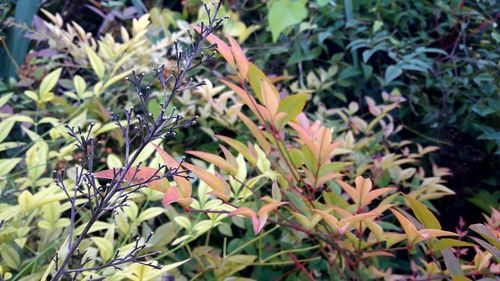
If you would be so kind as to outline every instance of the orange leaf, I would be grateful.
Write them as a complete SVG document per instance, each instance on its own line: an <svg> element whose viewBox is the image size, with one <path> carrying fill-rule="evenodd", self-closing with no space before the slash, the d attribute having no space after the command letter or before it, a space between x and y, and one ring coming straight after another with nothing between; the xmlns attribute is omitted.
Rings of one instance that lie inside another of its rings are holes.
<svg viewBox="0 0 500 281"><path fill-rule="evenodd" d="M147 185L148 188L164 193L170 188L170 184L168 180L169 179L163 178L162 179L153 181Z"/></svg>
<svg viewBox="0 0 500 281"><path fill-rule="evenodd" d="M184 209L188 209L193 199L192 198L183 196L183 194L179 191L178 187L171 187L165 193L162 202L163 206L166 207L172 203L176 202L180 204Z"/></svg>
<svg viewBox="0 0 500 281"><path fill-rule="evenodd" d="M349 226L358 222L369 219L373 219L378 216L377 215L377 214L370 212L366 212L368 213L364 213L353 215L349 217L344 218L339 221L339 231L341 234L344 233Z"/></svg>
<svg viewBox="0 0 500 281"><path fill-rule="evenodd" d="M274 118L278 111L279 107L279 101L278 94L274 92L270 85L269 86L269 82L262 78L261 83L261 91L263 99L264 104L269 112L270 118L269 122L270 121L274 123Z"/></svg>
<svg viewBox="0 0 500 281"><path fill-rule="evenodd" d="M315 187L317 188L317 187L321 186L325 183L331 180L332 180L343 177L341 176L343 175L339 173L335 173L331 172L332 173L328 173L325 175L321 176L317 178Z"/></svg>
<svg viewBox="0 0 500 281"><path fill-rule="evenodd" d="M394 254L391 253L387 251L381 250L377 251L376 251L364 253L362 254L362 258L366 258L380 256L385 256L394 257Z"/></svg>
<svg viewBox="0 0 500 281"><path fill-rule="evenodd" d="M251 217L254 232L256 236L262 230L264 226L267 221L269 212L276 210L280 206L288 203L284 202L273 202L265 205L258 211L258 216L254 211L249 208L245 207L241 207L233 211L228 214L230 216L236 215L240 215L248 217Z"/></svg>
<svg viewBox="0 0 500 281"><path fill-rule="evenodd" d="M139 168L135 167L131 167L127 172L125 176L124 175L124 180L133 184L139 184L147 181L155 177L161 177L163 174L156 169L148 167L141 167ZM116 168L114 169L110 169L101 171L94 173L95 177L98 178L110 179L114 179L115 172L118 173L118 169ZM168 181L165 183L164 179L158 179L148 183L146 186L151 187L151 188L159 191L164 192L164 190L160 185L168 183Z"/></svg>
<svg viewBox="0 0 500 281"><path fill-rule="evenodd" d="M244 104L248 106L253 113L258 117L261 122L263 122L262 118L259 115L259 113L256 107L257 103L255 99L247 92L243 89L236 85L228 81L224 80L220 80L221 82L235 92L241 99Z"/></svg>
<svg viewBox="0 0 500 281"><path fill-rule="evenodd" d="M233 166L238 167L238 164L236 159L232 153L224 146L223 145L219 145L219 146L223 153L226 160Z"/></svg>
<svg viewBox="0 0 500 281"><path fill-rule="evenodd" d="M186 153L193 155L210 163L222 169L227 172L231 175L236 175L238 171L238 168L234 166L223 158L217 155L212 154L210 153L198 151L186 151Z"/></svg>
<svg viewBox="0 0 500 281"><path fill-rule="evenodd" d="M246 116L242 113L241 112L237 112L237 113L239 117L250 131L251 131L252 134L256 139L260 146L267 155L271 150L271 147L269 143L266 139L263 133L254 122L253 122Z"/></svg>
<svg viewBox="0 0 500 281"><path fill-rule="evenodd" d="M459 235L453 232L446 231L435 229L423 229L418 231L422 238L426 240L430 238L433 238L445 236L457 236Z"/></svg>
<svg viewBox="0 0 500 281"><path fill-rule="evenodd" d="M248 60L245 55L239 44L229 35L226 35L226 36L230 43L232 52L240 73L242 79L245 80L248 74L249 64Z"/></svg>
<svg viewBox="0 0 500 281"><path fill-rule="evenodd" d="M209 193L221 199L226 202L230 199L231 191L230 187L225 180L221 177L210 173L194 165L187 163L182 164L190 170L199 178L214 190Z"/></svg>
<svg viewBox="0 0 500 281"><path fill-rule="evenodd" d="M359 194L357 190L355 189L350 185L341 180L336 180L335 182L340 185L340 186L349 196L354 202L358 202L357 201L360 195Z"/></svg>
<svg viewBox="0 0 500 281"><path fill-rule="evenodd" d="M177 161L159 146L153 143L152 144L153 146L160 155L160 156L164 162L165 165L169 168L175 168L179 166L179 162Z"/></svg>
<svg viewBox="0 0 500 281"><path fill-rule="evenodd" d="M252 155L247 147L247 146L239 141L225 136L219 135L215 135L218 139L223 141L229 145L245 157L250 164L254 166L256 165L257 159Z"/></svg>
<svg viewBox="0 0 500 281"><path fill-rule="evenodd" d="M177 161L170 155L160 147L156 144L152 144L157 151L160 155L160 156L163 160L165 165L169 168L178 168L180 172L184 172L184 168L180 167L180 163ZM174 180L180 188L185 196L190 197L191 197L192 187L192 185L190 181L184 177L180 176L174 176L173 178Z"/></svg>
<svg viewBox="0 0 500 281"><path fill-rule="evenodd" d="M409 243L415 243L417 240L419 235L417 230L415 226L403 215L398 211L394 209L391 208L390 210L396 217L400 223L403 228L403 229L407 236Z"/></svg>
<svg viewBox="0 0 500 281"><path fill-rule="evenodd" d="M328 224L332 229L332 230L337 231L339 228L339 224L338 226L339 221L336 217L332 215L325 211L317 209L313 209L312 211L320 215Z"/></svg>

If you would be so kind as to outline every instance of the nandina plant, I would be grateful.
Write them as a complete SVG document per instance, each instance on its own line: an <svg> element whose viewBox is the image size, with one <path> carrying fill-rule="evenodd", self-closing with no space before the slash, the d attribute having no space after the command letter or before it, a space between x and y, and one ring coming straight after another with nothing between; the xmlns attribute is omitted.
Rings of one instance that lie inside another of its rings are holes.
<svg viewBox="0 0 500 281"><path fill-rule="evenodd" d="M205 232L207 228L219 226L229 217L249 217L255 238L228 253L223 248L222 257L207 252L199 257L209 258L211 266L198 272L197 277L211 271L218 278L225 278L244 267L274 265L294 266L284 276L296 272L302 279L317 280L365 280L375 278L385 278L391 280L439 280L443 279L466 280L494 276L498 266L499 230L491 224L470 226L481 238L464 235L462 230L454 232L443 230L439 221L428 206L427 199L442 196L442 190L427 188L404 194L398 186L377 188L370 179L358 175L352 179L344 179L345 164L334 161L341 143L332 139L332 129L324 126L318 121L313 122L302 112L308 98L306 94L287 95L279 92L273 81L279 81L280 77L269 78L253 64L249 62L240 46L228 35L229 45L212 34L206 39L216 45L219 52L234 71L233 75L220 81L235 92L248 113L241 112L237 115L251 133L251 141L246 144L237 139L218 135L219 140L227 145L220 145L221 154L217 155L201 151L187 151L193 156L212 164L208 171L203 164L178 163L199 178L205 187L195 196L188 185L177 182L178 186L170 188L165 194L164 205L179 203L187 213L206 214L208 219L199 223L180 218L177 223L186 229L186 235L173 242L186 244ZM287 241L293 249L276 247L266 258L254 255L238 255L239 269L227 265L235 262L235 254L279 228L279 237ZM473 261L461 254L460 248L472 248L477 252ZM386 264L396 265L400 257L405 257L401 267L391 267ZM158 147L166 163L170 157ZM266 230L268 223L275 226ZM211 237L208 231L206 244ZM299 247L306 243L313 246ZM199 267L204 268L203 260Z"/></svg>
<svg viewBox="0 0 500 281"><path fill-rule="evenodd" d="M175 95L180 92L203 85L203 82L195 83L189 76L190 70L214 59L214 45L205 46L205 41L212 32L220 27L223 19L216 16L222 3L218 3L212 11L205 6L209 21L190 35L192 42L184 47L176 45L173 53L176 63L167 73L163 64L155 70L156 78L160 84L163 102L159 113L156 117L148 108L148 101L153 98L151 85L144 85L145 73L137 74L133 70L131 78L126 79L131 83L141 103L123 111L124 120L116 113L112 113L113 120L124 136L124 162L123 167L102 171L95 171L94 162L96 147L100 144L94 137L92 130L94 125L90 124L87 128L67 126L67 133L75 140L75 144L82 153L71 187L64 179L64 170L54 172L56 183L64 191L71 206L67 240L55 257L52 265L54 269L51 280L60 280L64 278L76 279L81 273L95 271L110 267L120 269L127 264L134 263L143 264L157 269L161 266L147 260L156 252L142 253L152 235L138 241L133 248L123 253L117 251L110 260L103 264L90 267L86 266L91 260L81 248L81 244L99 219L128 205L129 196L145 186L164 192L164 183L171 178L181 181L190 178L179 165L168 162L159 167L145 167L138 159L140 154L149 146L158 140L175 135L175 130L191 126L196 118L184 119L171 104ZM90 211L90 219L77 229L77 220L84 210ZM167 195L171 194L173 189L170 189ZM138 146L133 150L134 145Z"/></svg>

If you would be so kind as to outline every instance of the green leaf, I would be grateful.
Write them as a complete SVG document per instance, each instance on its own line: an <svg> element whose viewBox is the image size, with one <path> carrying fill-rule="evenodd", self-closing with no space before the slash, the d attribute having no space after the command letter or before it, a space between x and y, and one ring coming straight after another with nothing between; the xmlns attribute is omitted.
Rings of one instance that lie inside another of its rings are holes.
<svg viewBox="0 0 500 281"><path fill-rule="evenodd" d="M301 113L304 107L308 97L309 96L305 93L301 93L299 94L288 96L285 98L280 102L278 111L288 113L286 117L282 119L280 123L285 124L289 121L296 117L299 113Z"/></svg>
<svg viewBox="0 0 500 281"><path fill-rule="evenodd" d="M500 241L496 236L496 235L491 232L487 227L481 224L473 224L475 225L471 225L469 228L473 230L479 234L489 242L495 246L496 248L500 249Z"/></svg>
<svg viewBox="0 0 500 281"><path fill-rule="evenodd" d="M16 121L10 118L5 120L4 119L1 123L0 121L0 142L2 142L9 134L15 122Z"/></svg>
<svg viewBox="0 0 500 281"><path fill-rule="evenodd" d="M121 81L130 74L130 71L128 70L126 71L125 71L112 77L103 85L102 90L102 91L106 89L115 83L119 81Z"/></svg>
<svg viewBox="0 0 500 281"><path fill-rule="evenodd" d="M274 2L269 10L268 19L269 24L273 38L273 42L276 42L279 35L288 27L299 23L306 18L308 13L306 7L306 1L292 0L279 0L276 2Z"/></svg>
<svg viewBox="0 0 500 281"><path fill-rule="evenodd" d="M440 251L445 248L450 247L469 247L474 245L474 244L467 242L455 239L449 238L444 238L432 244L432 248L436 251Z"/></svg>
<svg viewBox="0 0 500 281"><path fill-rule="evenodd" d="M1 97L0 98L0 107L1 107L7 103L11 97L12 97L13 93L9 93L9 94L4 95Z"/></svg>
<svg viewBox="0 0 500 281"><path fill-rule="evenodd" d="M21 208L23 211L27 211L32 207L34 202L34 198L32 194L28 190L24 190L19 196L18 199L18 203Z"/></svg>
<svg viewBox="0 0 500 281"><path fill-rule="evenodd" d="M248 77L250 85L260 103L264 103L263 102L261 91L261 80L263 79L267 79L266 75L256 66L252 63L249 63L249 66Z"/></svg>
<svg viewBox="0 0 500 281"><path fill-rule="evenodd" d="M138 157L135 160L133 164L133 166L137 166L140 163L144 164L149 157L155 152L155 149L153 145L147 145L140 153ZM161 142L161 138L157 140L150 142L153 143L157 145ZM131 155L135 155L137 152L137 150L133 152L132 151Z"/></svg>
<svg viewBox="0 0 500 281"><path fill-rule="evenodd" d="M43 218L50 223L56 223L59 219L61 215L62 210L61 209L61 205L56 201L42 206L43 214Z"/></svg>
<svg viewBox="0 0 500 281"><path fill-rule="evenodd" d="M157 207L153 207L147 209L141 213L140 214L137 219L137 222L141 222L155 217L165 212L165 209L163 208Z"/></svg>
<svg viewBox="0 0 500 281"><path fill-rule="evenodd" d="M272 198L277 201L281 201L282 200L281 191L278 185L278 184L275 183L277 182L273 182L272 187Z"/></svg>
<svg viewBox="0 0 500 281"><path fill-rule="evenodd" d="M0 159L0 177L7 175L22 159L23 158L12 158L8 159Z"/></svg>
<svg viewBox="0 0 500 281"><path fill-rule="evenodd" d="M120 159L114 154L109 154L107 157L107 165L109 169L115 168L119 168L123 166L123 165Z"/></svg>
<svg viewBox="0 0 500 281"><path fill-rule="evenodd" d="M217 228L219 232L225 236L229 237L233 237L233 233L231 227L232 226L228 223L220 223Z"/></svg>
<svg viewBox="0 0 500 281"><path fill-rule="evenodd" d="M87 46L85 46L85 49L90 62L92 68L100 80L103 80L104 76L105 68L104 64L100 57L96 54L94 50Z"/></svg>
<svg viewBox="0 0 500 281"><path fill-rule="evenodd" d="M373 25L372 32L375 33L380 30L380 29L383 25L383 22L379 20L376 20Z"/></svg>
<svg viewBox="0 0 500 281"><path fill-rule="evenodd" d="M57 83L59 79L60 75L62 71L62 68L58 68L47 75L42 81L39 88L39 95L40 97L44 97L48 95L53 89Z"/></svg>
<svg viewBox="0 0 500 281"><path fill-rule="evenodd" d="M474 237L469 237L472 239L477 243L487 250L493 255L494 255L497 260L500 259L500 249L487 242L481 239Z"/></svg>
<svg viewBox="0 0 500 281"><path fill-rule="evenodd" d="M193 230L195 231L197 235L207 232L209 229L213 227L213 222L210 220L204 220L197 223L193 226Z"/></svg>
<svg viewBox="0 0 500 281"><path fill-rule="evenodd" d="M25 90L27 91L24 91L24 94L28 97L36 102L38 102L39 99L37 94L33 91L29 90Z"/></svg>
<svg viewBox="0 0 500 281"><path fill-rule="evenodd" d="M432 212L424 205L418 201L414 198L407 195L406 199L418 220L426 227L424 228L433 229L441 229L441 226L439 222Z"/></svg>
<svg viewBox="0 0 500 281"><path fill-rule="evenodd" d="M327 5L329 2L330 4L330 0L316 0L316 4L317 2L318 6L323 7Z"/></svg>
<svg viewBox="0 0 500 281"><path fill-rule="evenodd" d="M0 254L4 263L9 267L12 268L16 269L20 266L21 261L20 257L16 250L11 246L5 243L1 249L1 253Z"/></svg>
<svg viewBox="0 0 500 281"><path fill-rule="evenodd" d="M110 259L113 253L113 246L112 242L111 242L105 238L99 237L91 237L91 240L96 244L99 249L99 251L103 260L106 261Z"/></svg>
<svg viewBox="0 0 500 281"><path fill-rule="evenodd" d="M42 140L40 140L35 142L35 143L26 153L26 160L28 171L28 176L31 181L34 182L42 176L45 171L47 165L49 148L46 142Z"/></svg>
<svg viewBox="0 0 500 281"><path fill-rule="evenodd" d="M106 230L114 226L113 225L113 224L105 222L100 221L96 221L92 226L88 232L89 233L91 233L102 230ZM83 231L86 226L86 223L84 223L77 228L76 229L74 233L75 235L79 235Z"/></svg>
<svg viewBox="0 0 500 281"><path fill-rule="evenodd" d="M73 82L75 90L78 96L82 97L87 87L85 80L80 76L79 75L75 75L73 79Z"/></svg>
<svg viewBox="0 0 500 281"><path fill-rule="evenodd" d="M191 259L186 259L186 260L170 264L162 266L160 270L155 270L149 271L148 276L147 274L147 279L145 278L144 280L155 280L160 277L162 276L166 276L165 273L185 263Z"/></svg>
<svg viewBox="0 0 500 281"><path fill-rule="evenodd" d="M458 259L452 252L450 248L446 248L442 250L441 251L446 267L451 275L454 277L455 276L463 276L463 272L460 266L459 260Z"/></svg>
<svg viewBox="0 0 500 281"><path fill-rule="evenodd" d="M180 226L186 229L190 229L191 225L191 221L185 217L181 216L178 216L174 218L174 221Z"/></svg>
<svg viewBox="0 0 500 281"><path fill-rule="evenodd" d="M403 72L400 67L399 67L395 65L392 65L388 67L385 72L385 79L384 77L385 84L389 84L391 82L395 79L399 77Z"/></svg>

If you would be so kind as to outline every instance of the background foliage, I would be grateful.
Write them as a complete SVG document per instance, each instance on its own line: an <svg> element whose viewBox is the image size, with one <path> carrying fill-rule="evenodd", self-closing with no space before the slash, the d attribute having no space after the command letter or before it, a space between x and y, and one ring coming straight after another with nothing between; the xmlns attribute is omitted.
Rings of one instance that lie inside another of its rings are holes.
<svg viewBox="0 0 500 281"><path fill-rule="evenodd" d="M499 181L500 126L498 5L493 1L337 1L276 0L270 1L225 1L220 14L228 18L217 40L220 57L213 65L195 70L196 80L207 84L176 96L175 104L185 117L198 116L198 126L179 131L176 137L157 143L178 161L180 155L188 156L185 168L199 179L188 184L172 181L171 186L181 186L178 196L166 201L163 193L145 188L133 195L128 206L98 222L82 245L93 260L87 267L110 260L116 251L126 252L139 240L154 232L145 252L161 251L153 262L164 265L161 272L136 263L120 271L112 267L92 274L112 280L162 280L166 275L176 279L224 280L311 279L323 280L379 278L389 280L404 280L431 277L460 280L494 277L499 271ZM86 1L83 6L73 1L34 1L7 1L2 4L0 111L0 274L4 280L29 280L49 278L54 253L63 250L70 207L63 192L55 185L51 170L66 168L71 176L80 156L63 124L86 127L94 121L93 136L101 141L95 166L102 170L122 166L124 159L120 152L124 141L109 117L112 112L120 112L140 102L123 80L133 70L147 73L163 62L168 70L174 65L173 42L189 43L189 24L207 20L201 1ZM150 146L140 158L152 168L166 161L162 150ZM160 112L160 86L147 76L152 84L154 98L147 103L150 112ZM373 180L373 191L384 190L383 194L368 196L358 175ZM342 228L334 243L343 245L338 250L320 239ZM336 145L329 155L317 141L323 138ZM459 236L436 239L440 231L453 232ZM77 224L84 226L90 215L82 213ZM28 54L14 45L30 42ZM337 258L338 254L358 262L356 266ZM348 184L369 201L358 200ZM345 183L338 183L342 172ZM293 192L294 185L304 191Z"/></svg>

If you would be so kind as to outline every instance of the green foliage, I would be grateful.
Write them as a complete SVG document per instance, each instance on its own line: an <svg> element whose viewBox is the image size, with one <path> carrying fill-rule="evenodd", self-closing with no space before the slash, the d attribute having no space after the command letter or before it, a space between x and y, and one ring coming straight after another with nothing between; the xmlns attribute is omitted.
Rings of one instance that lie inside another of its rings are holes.
<svg viewBox="0 0 500 281"><path fill-rule="evenodd" d="M271 3L269 10L268 19L269 25L273 38L273 42L277 41L279 35L288 27L292 26L301 22L307 17L306 1L294 0L279 0Z"/></svg>
<svg viewBox="0 0 500 281"><path fill-rule="evenodd" d="M73 48L67 49L60 46L62 52L44 66L38 66L45 74L31 83L32 87L25 90L14 88L14 92L0 95L0 107L14 109L0 113L0 192L2 199L0 206L0 242L1 246L0 273L4 280L46 280L54 267L53 257L56 252L65 253L70 204L64 192L55 184L50 171L57 169L66 168L69 178L65 183L69 186L74 185L75 168L78 158L73 141L66 133L65 124L87 128L91 122L95 123L93 134L103 145L99 152L104 157L96 160L99 168L112 167L123 158L110 153L122 141L115 132L117 126L109 121L108 110L101 105L101 101L112 105L113 95L120 95L122 74L113 75L113 66L118 71L120 64L127 63L131 60L138 61L142 58L134 53L121 62L119 56L113 60L105 54L92 48L85 35L80 42L65 42ZM175 239L178 229L173 222L165 221L165 209L159 206L163 194L150 189L133 195L127 207L112 216L100 218L82 244L82 249L86 249L85 256L93 260L85 266L90 267L108 260L117 253L127 253L136 243L134 236L142 236L157 229L145 251L166 251L166 246ZM152 270L141 264L128 266L123 270L113 269L97 273L112 280L158 280L168 272L174 276L179 274L173 270L188 260L163 262L162 270ZM73 50L76 65L53 68L55 62L65 56L69 59L68 50ZM133 32L145 34L148 23L146 14L141 20L133 20ZM71 38L75 29L64 30L45 22L51 29L53 35ZM89 213L81 213L77 221L76 232L81 232L89 217ZM71 76L75 68L86 70L80 75ZM60 17L46 13L54 21L59 23ZM169 210L170 218L176 217L176 210ZM112 34L106 34L107 42L112 42ZM110 48L126 49L111 43ZM105 42L100 42L101 50L107 48ZM137 44L147 42L134 37ZM148 155L144 155L144 160L149 159L154 149ZM77 200L77 206L83 204L84 200ZM88 278L90 274L83 274L82 278ZM75 22L74 26L78 31L78 26ZM160 216L159 225L155 225ZM170 233L167 237L163 231ZM128 32L123 29L122 35Z"/></svg>

